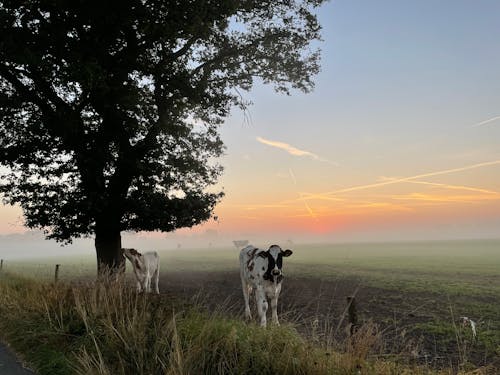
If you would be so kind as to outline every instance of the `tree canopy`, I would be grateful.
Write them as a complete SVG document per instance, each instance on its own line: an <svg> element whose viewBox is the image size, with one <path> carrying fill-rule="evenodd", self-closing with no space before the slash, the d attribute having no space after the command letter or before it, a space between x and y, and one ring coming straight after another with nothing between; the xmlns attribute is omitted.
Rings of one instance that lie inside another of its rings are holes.
<svg viewBox="0 0 500 375"><path fill-rule="evenodd" d="M233 106L246 107L240 91L250 89L256 80L273 85L278 92L289 93L292 88L308 92L313 86L312 77L319 71L319 51L311 47L311 42L320 38L320 27L313 10L324 1L257 0L193 1L139 0L101 1L83 0L0 0L0 164L6 167L0 186L5 202L22 206L27 227L44 229L49 238L65 242L77 237L95 235L98 258L107 265L118 264L121 231L169 231L198 224L211 218L222 193L209 191L223 171L216 159L225 151L217 129Z"/></svg>

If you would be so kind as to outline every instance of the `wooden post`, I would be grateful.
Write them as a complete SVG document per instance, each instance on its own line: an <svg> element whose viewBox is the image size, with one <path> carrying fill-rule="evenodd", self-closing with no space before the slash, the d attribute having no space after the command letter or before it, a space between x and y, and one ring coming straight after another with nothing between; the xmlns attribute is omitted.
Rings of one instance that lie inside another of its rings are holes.
<svg viewBox="0 0 500 375"><path fill-rule="evenodd" d="M0 262L0 271L2 271L3 267L3 261L5 260L1 259Z"/></svg>
<svg viewBox="0 0 500 375"><path fill-rule="evenodd" d="M356 331L358 327L358 323L357 310L354 296L349 296L346 298L348 305L348 320L350 324L350 334L353 335Z"/></svg>
<svg viewBox="0 0 500 375"><path fill-rule="evenodd" d="M60 264L56 264L55 269L55 280L54 278L55 283L57 283L59 278L59 272Z"/></svg>

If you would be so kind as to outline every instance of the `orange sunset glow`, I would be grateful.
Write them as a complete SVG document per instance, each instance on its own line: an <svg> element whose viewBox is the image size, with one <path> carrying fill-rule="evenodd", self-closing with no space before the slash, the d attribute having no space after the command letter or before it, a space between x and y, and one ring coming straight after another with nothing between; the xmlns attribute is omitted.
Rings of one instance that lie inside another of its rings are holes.
<svg viewBox="0 0 500 375"><path fill-rule="evenodd" d="M270 87L258 82L251 91L241 93L252 105L242 112L236 108L219 131L227 148L224 157L219 160L225 171L215 189L226 192L214 213L217 218L197 227L166 234L150 234L151 238L171 239L175 243L190 238L213 242L230 243L230 239L243 238L270 241L338 241L403 240L469 238L499 238L500 227L500 50L495 47L499 24L487 18L479 5L463 4L457 7L444 28L440 14L447 14L451 10L444 4L427 9L425 4L397 4L383 13L374 3L365 3L363 10L350 1L329 2L319 10L319 15L323 30L321 73L315 79L316 89L308 95L293 91L291 96L279 95ZM0 210L0 234L25 232L19 207L2 206Z"/></svg>
<svg viewBox="0 0 500 375"><path fill-rule="evenodd" d="M273 233L303 235L337 235L347 231L354 232L358 229L379 228L424 227L430 225L466 225L474 220L494 220L500 210L500 194L496 189L499 181L494 179L500 170L500 160L495 160L443 169L436 169L405 176L389 177L380 176L372 181L326 190L327 183L334 175L325 175L298 181L295 173L290 168L287 173L277 173L269 178L266 183L246 184L238 184L238 188L230 189L227 196L217 209L219 221L206 226L223 232L264 233L268 235ZM295 152L294 156L308 156L312 153L301 153ZM315 170L305 170L306 175L317 174ZM485 181L480 186L473 181ZM285 149L280 142L278 149ZM332 180L331 186L336 186ZM238 192L231 194L233 190Z"/></svg>

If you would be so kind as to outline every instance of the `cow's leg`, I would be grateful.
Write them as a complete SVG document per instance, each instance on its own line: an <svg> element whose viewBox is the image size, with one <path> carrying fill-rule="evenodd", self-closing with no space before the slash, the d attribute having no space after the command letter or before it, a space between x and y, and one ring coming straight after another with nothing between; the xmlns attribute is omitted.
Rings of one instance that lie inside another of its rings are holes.
<svg viewBox="0 0 500 375"><path fill-rule="evenodd" d="M252 290L252 288L249 284L245 279L243 275L241 277L242 284L242 288L245 306L245 318L249 320L252 318L249 303L249 296Z"/></svg>
<svg viewBox="0 0 500 375"><path fill-rule="evenodd" d="M279 325L278 317L277 312L277 307L279 294L275 294L271 299L272 320L272 323L276 325Z"/></svg>
<svg viewBox="0 0 500 375"><path fill-rule="evenodd" d="M277 310L278 300L280 295L281 289L281 284L278 284L275 288L274 292L271 296L271 301L272 319L272 323L276 325L279 325Z"/></svg>
<svg viewBox="0 0 500 375"><path fill-rule="evenodd" d="M141 281L138 280L137 283L137 291L139 294L142 290L142 285Z"/></svg>
<svg viewBox="0 0 500 375"><path fill-rule="evenodd" d="M249 283L247 283L247 299L248 301L250 300L253 289L252 285ZM250 309L249 304L249 301L248 303L248 308L246 308L245 312L246 316L248 313L248 319L251 320L252 318Z"/></svg>
<svg viewBox="0 0 500 375"><path fill-rule="evenodd" d="M256 300L258 313L260 320L260 324L262 327L266 327L267 321L267 317L266 317L268 306L268 304L266 296L264 290L260 288L259 287L256 291Z"/></svg>
<svg viewBox="0 0 500 375"><path fill-rule="evenodd" d="M158 294L159 294L159 264L156 270L155 270L154 276L155 288L155 293Z"/></svg>
<svg viewBox="0 0 500 375"><path fill-rule="evenodd" d="M146 274L145 285L146 292L149 293L151 292L151 275L149 271L149 269Z"/></svg>

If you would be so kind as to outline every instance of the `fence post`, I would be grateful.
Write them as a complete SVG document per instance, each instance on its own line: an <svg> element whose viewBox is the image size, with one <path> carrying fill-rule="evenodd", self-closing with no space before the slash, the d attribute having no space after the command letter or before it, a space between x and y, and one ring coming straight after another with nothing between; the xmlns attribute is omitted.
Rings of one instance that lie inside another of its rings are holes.
<svg viewBox="0 0 500 375"><path fill-rule="evenodd" d="M0 262L0 271L2 271L3 267L3 261L5 260L1 259Z"/></svg>
<svg viewBox="0 0 500 375"><path fill-rule="evenodd" d="M59 278L59 272L60 264L56 264L55 269L55 274L54 278L55 276L54 282L57 283Z"/></svg>
<svg viewBox="0 0 500 375"><path fill-rule="evenodd" d="M350 335L353 335L356 331L358 327L357 306L356 308L355 297L353 296L348 296L346 298L348 305L348 320L350 324Z"/></svg>

